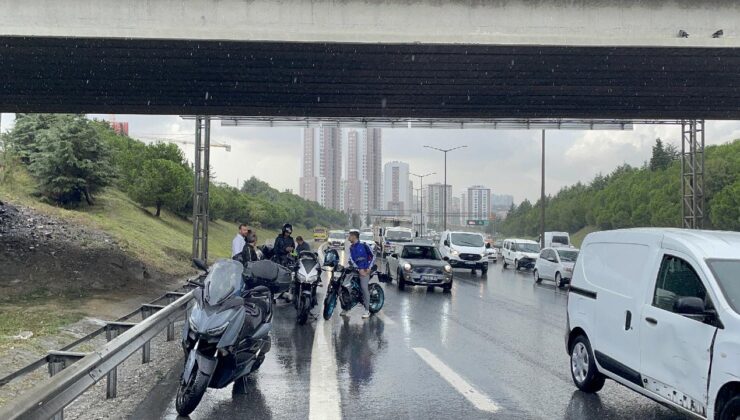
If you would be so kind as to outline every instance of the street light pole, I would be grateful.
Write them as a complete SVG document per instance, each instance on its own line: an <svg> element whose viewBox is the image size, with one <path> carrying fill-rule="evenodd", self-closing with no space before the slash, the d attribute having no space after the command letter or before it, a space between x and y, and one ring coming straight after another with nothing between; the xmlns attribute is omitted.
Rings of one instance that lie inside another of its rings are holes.
<svg viewBox="0 0 740 420"><path fill-rule="evenodd" d="M542 150L541 155L541 194L540 203L541 207L540 218L540 246L544 247L545 218L545 131L543 128L542 133L542 137L541 146Z"/></svg>
<svg viewBox="0 0 740 420"><path fill-rule="evenodd" d="M468 145L459 146L454 148L446 149L442 149L431 146L426 145L423 147L439 151L444 153L444 174L443 197L443 231L446 231L447 225L447 153L461 148L466 148Z"/></svg>
<svg viewBox="0 0 740 420"><path fill-rule="evenodd" d="M415 174L413 173L409 173L409 175L415 176L419 178L420 180L420 205L421 211L420 209L421 219L421 231L420 236L421 234L423 237L424 232L424 224L423 201L423 178L424 178L431 175L435 175L437 173L435 172L431 172L433 173L429 173L422 175Z"/></svg>

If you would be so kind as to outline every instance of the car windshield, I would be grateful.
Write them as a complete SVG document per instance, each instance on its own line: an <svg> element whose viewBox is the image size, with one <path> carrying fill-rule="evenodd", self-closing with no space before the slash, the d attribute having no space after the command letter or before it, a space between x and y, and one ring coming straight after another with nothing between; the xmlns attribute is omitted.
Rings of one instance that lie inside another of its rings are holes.
<svg viewBox="0 0 740 420"><path fill-rule="evenodd" d="M329 238L332 239L345 239L345 234L342 232L332 232L334 233L330 233Z"/></svg>
<svg viewBox="0 0 740 420"><path fill-rule="evenodd" d="M402 253L401 257L405 259L418 259L439 260L441 259L440 255L435 247L431 246L405 246Z"/></svg>
<svg viewBox="0 0 740 420"><path fill-rule="evenodd" d="M386 232L386 236L388 240L411 240L412 237L411 232L405 231L390 230Z"/></svg>
<svg viewBox="0 0 740 420"><path fill-rule="evenodd" d="M451 236L452 244L460 246L480 247L484 246L483 238L479 235L470 233L452 233Z"/></svg>
<svg viewBox="0 0 740 420"><path fill-rule="evenodd" d="M557 252L560 258L561 262L575 262L577 258L578 254L578 251L572 250L557 250Z"/></svg>
<svg viewBox="0 0 740 420"><path fill-rule="evenodd" d="M726 299L732 308L736 313L740 314L740 260L707 260L707 263L712 271Z"/></svg>
<svg viewBox="0 0 740 420"><path fill-rule="evenodd" d="M360 234L360 240L366 241L370 241L373 240L373 235L372 233L368 233L364 232Z"/></svg>
<svg viewBox="0 0 740 420"><path fill-rule="evenodd" d="M242 276L244 266L240 263L234 260L218 260L211 268L204 282L205 294L205 298L210 305L216 305L224 300L233 294L241 288Z"/></svg>
<svg viewBox="0 0 740 420"><path fill-rule="evenodd" d="M540 247L538 244L530 243L514 243L513 246L513 250L515 251L531 253L539 253L540 251Z"/></svg>
<svg viewBox="0 0 740 420"><path fill-rule="evenodd" d="M568 237L566 236L553 236L552 241L553 244L568 245L569 245Z"/></svg>

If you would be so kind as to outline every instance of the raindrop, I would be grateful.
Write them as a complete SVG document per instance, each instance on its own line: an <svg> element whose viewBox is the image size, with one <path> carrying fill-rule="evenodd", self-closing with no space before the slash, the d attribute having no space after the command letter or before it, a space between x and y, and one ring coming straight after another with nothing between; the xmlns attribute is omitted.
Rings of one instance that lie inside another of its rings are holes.
<svg viewBox="0 0 740 420"><path fill-rule="evenodd" d="M294 85L295 84L299 81L298 80L297 76L294 76L293 81Z"/></svg>
<svg viewBox="0 0 740 420"><path fill-rule="evenodd" d="M381 101L381 107L384 108L386 107L387 103L387 99L385 98L384 97Z"/></svg>
<svg viewBox="0 0 740 420"><path fill-rule="evenodd" d="M150 101L147 101L147 106L150 106Z"/></svg>
<svg viewBox="0 0 740 420"><path fill-rule="evenodd" d="M317 97L317 102L320 102L320 96Z"/></svg>
<svg viewBox="0 0 740 420"><path fill-rule="evenodd" d="M209 92L206 92L205 95L205 99L208 100L209 98Z"/></svg>
<svg viewBox="0 0 740 420"><path fill-rule="evenodd" d="M412 54L411 59L412 62L415 61L415 54Z"/></svg>

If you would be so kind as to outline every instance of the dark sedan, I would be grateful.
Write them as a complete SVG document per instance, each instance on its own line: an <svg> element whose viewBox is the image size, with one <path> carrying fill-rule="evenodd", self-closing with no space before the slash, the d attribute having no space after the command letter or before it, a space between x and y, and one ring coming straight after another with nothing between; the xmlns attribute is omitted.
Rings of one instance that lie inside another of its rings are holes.
<svg viewBox="0 0 740 420"><path fill-rule="evenodd" d="M416 242L407 244L397 245L386 259L386 272L389 276L390 281L396 280L400 290L404 290L406 285L423 285L432 290L436 287L442 287L445 292L450 292L453 281L452 269L447 261L443 260L436 247L429 244Z"/></svg>

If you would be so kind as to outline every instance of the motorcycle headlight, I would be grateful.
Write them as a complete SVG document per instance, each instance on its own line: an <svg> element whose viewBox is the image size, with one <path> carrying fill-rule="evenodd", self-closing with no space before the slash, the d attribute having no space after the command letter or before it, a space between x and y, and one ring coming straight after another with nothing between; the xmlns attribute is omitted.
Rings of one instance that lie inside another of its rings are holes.
<svg viewBox="0 0 740 420"><path fill-rule="evenodd" d="M198 330L195 324L195 322L191 315L188 319L190 331L198 332Z"/></svg>
<svg viewBox="0 0 740 420"><path fill-rule="evenodd" d="M212 328L207 330L207 334L210 335L218 335L223 334L229 325L228 321L222 325L218 327Z"/></svg>
<svg viewBox="0 0 740 420"><path fill-rule="evenodd" d="M453 250L450 251L450 254L453 255L459 255L459 252L458 251L453 249Z"/></svg>
<svg viewBox="0 0 740 420"><path fill-rule="evenodd" d="M411 271L412 269L412 268L411 264L407 263L406 262L403 266L404 270L407 271Z"/></svg>
<svg viewBox="0 0 740 420"><path fill-rule="evenodd" d="M452 267L448 264L444 266L444 270L448 273L451 273L452 271Z"/></svg>

